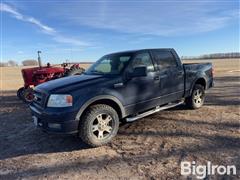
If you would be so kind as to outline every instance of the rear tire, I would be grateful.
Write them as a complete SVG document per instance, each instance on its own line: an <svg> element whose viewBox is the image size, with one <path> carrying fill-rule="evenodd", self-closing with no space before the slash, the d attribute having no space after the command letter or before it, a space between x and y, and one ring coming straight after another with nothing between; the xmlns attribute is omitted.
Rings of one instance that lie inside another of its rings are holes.
<svg viewBox="0 0 240 180"><path fill-rule="evenodd" d="M117 112L111 107L107 105L103 104L97 104L99 105L94 105L89 108L84 114L80 121L79 128L79 135L80 137L84 142L92 147L95 147L104 145L108 143L112 140L113 137L115 137L118 131L119 125L119 118Z"/></svg>
<svg viewBox="0 0 240 180"><path fill-rule="evenodd" d="M205 99L205 91L203 86L199 84L196 84L194 87L193 91L192 92L191 96L186 98L185 102L188 107L192 109L197 109L203 106Z"/></svg>

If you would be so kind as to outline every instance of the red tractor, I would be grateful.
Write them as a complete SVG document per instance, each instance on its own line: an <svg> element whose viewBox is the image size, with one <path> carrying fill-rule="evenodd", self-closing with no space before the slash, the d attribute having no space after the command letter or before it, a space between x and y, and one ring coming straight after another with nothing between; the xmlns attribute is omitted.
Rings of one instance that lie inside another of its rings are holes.
<svg viewBox="0 0 240 180"><path fill-rule="evenodd" d="M39 67L37 67L22 69L22 74L24 82L24 87L21 87L17 92L17 96L22 100L27 103L30 103L33 99L34 98L33 93L33 87L45 82L63 77L74 75L78 75L82 74L85 70L81 68L79 64L72 64L70 67L69 63L65 63L61 64L61 67L54 67L47 63L47 66L42 66L41 59L40 55L41 51L38 51L38 59Z"/></svg>

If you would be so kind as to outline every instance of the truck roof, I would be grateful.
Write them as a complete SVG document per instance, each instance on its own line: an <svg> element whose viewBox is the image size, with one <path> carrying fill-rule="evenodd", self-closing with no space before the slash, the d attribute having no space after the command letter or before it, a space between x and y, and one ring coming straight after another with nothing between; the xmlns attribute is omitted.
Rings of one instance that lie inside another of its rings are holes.
<svg viewBox="0 0 240 180"><path fill-rule="evenodd" d="M157 50L170 51L175 49L172 48L151 48L147 49L140 49L132 50L122 51L110 53L109 56L110 54L123 53L134 53L145 50Z"/></svg>

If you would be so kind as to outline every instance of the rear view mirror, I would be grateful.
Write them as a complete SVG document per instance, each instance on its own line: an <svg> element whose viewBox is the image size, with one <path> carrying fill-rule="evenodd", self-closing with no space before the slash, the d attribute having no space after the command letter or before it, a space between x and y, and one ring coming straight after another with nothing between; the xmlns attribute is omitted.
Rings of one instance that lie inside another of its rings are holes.
<svg viewBox="0 0 240 180"><path fill-rule="evenodd" d="M142 77L147 76L147 67L145 66L137 66L139 67L135 67L133 71L130 75L130 77Z"/></svg>

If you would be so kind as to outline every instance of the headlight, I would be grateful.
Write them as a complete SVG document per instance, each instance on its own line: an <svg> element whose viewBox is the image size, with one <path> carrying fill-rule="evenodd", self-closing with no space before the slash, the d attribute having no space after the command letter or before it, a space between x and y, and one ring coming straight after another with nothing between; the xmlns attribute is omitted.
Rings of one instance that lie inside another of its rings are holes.
<svg viewBox="0 0 240 180"><path fill-rule="evenodd" d="M67 107L72 106L73 100L72 96L70 95L57 94L54 94L50 95L50 96L48 100L47 106L50 107Z"/></svg>

